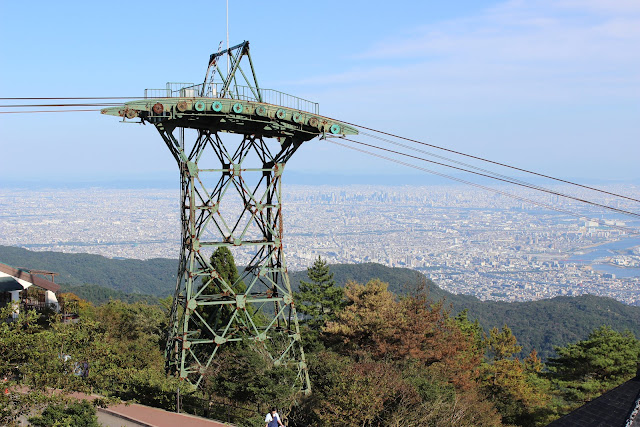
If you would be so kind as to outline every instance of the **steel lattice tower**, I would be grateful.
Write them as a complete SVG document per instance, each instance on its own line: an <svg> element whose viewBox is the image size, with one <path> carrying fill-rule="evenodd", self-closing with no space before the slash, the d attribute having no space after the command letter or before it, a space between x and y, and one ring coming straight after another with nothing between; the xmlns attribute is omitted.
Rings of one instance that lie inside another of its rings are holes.
<svg viewBox="0 0 640 427"><path fill-rule="evenodd" d="M207 370L226 344L247 339L276 366L284 364L297 367L298 388L309 392L310 384L299 332L297 316L283 251L282 176L285 164L303 143L323 134L354 135L358 131L343 123L318 115L318 104L277 91L259 88L249 52L249 43L245 42L210 56L204 84L168 83L166 89L146 89L145 99L129 102L120 107L103 109L101 113L154 124L178 164L180 172L182 242L177 283L171 313L171 321L165 354L168 371L198 386ZM211 255L217 248L229 248L245 266L235 283L231 283L211 264ZM229 56L229 74L224 74L218 65L219 58ZM236 84L241 78L247 85Z"/></svg>

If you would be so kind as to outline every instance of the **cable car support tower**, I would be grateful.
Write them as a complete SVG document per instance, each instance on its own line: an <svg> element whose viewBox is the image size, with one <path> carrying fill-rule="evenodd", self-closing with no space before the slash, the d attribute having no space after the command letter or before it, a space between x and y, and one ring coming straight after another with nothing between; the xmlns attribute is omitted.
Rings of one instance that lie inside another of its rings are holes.
<svg viewBox="0 0 640 427"><path fill-rule="evenodd" d="M282 176L286 163L304 142L326 135L356 135L358 130L343 123L318 115L318 104L274 90L259 88L249 49L249 42L245 42L210 55L204 83L168 83L164 89L146 89L144 99L128 102L121 106L103 109L100 113L122 117L123 121L134 121L153 124L178 165L180 174L181 247L178 272L165 353L167 370L197 387L201 384L208 369L215 367L216 359L230 343L246 341L273 366L286 365L297 370L297 388L310 392L309 376L300 337L297 315L283 251ZM227 248L245 268L234 282L210 256L220 248ZM226 55L229 61L229 71L225 74L217 64L226 62Z"/></svg>

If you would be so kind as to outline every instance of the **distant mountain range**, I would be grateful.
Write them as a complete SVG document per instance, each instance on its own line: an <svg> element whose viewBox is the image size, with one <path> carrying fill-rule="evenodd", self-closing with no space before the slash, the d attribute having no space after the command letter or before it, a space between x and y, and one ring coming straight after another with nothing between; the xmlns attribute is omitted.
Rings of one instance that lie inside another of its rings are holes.
<svg viewBox="0 0 640 427"><path fill-rule="evenodd" d="M594 329L604 324L621 331L628 329L640 338L640 307L629 306L610 298L587 295L576 297L558 297L545 300L511 303L491 301L481 301L473 296L453 294L442 289L416 271L404 268L392 268L372 263L360 264L339 264L330 266L337 284L342 286L350 280L364 283L376 277L389 284L389 289L398 295L413 291L422 285L432 301L444 299L453 314L467 308L469 319L478 319L485 330L507 324L519 340L525 355L534 347L544 359L553 354L553 347L584 339ZM14 266L59 272L55 281L65 285L62 290L70 290L82 297L100 305L111 298L130 302L139 301L152 302L172 294L175 286L178 261L169 259L127 260L111 259L98 255L49 252L35 252L16 247L0 246L0 262ZM291 285L296 289L301 280L307 279L305 271L290 272Z"/></svg>

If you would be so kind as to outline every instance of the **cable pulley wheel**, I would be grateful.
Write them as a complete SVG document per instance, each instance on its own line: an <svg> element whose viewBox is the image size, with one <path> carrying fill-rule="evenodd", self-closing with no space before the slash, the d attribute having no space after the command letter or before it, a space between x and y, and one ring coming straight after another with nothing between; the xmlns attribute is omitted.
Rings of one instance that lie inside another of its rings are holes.
<svg viewBox="0 0 640 427"><path fill-rule="evenodd" d="M180 112L184 112L187 110L188 106L187 102L185 101L179 101L177 104L177 108Z"/></svg>
<svg viewBox="0 0 640 427"><path fill-rule="evenodd" d="M164 111L164 107L161 103L157 102L159 103L154 104L152 108L152 111L157 115L162 115Z"/></svg>
<svg viewBox="0 0 640 427"><path fill-rule="evenodd" d="M197 111L201 112L205 110L205 103L202 101L198 101L195 103L195 107L196 111Z"/></svg>
<svg viewBox="0 0 640 427"><path fill-rule="evenodd" d="M243 111L243 105L240 103L235 103L233 106L233 111L238 114L242 113Z"/></svg>
<svg viewBox="0 0 640 427"><path fill-rule="evenodd" d="M279 119L285 119L286 117L286 111L283 109L278 109L276 112L276 117Z"/></svg>
<svg viewBox="0 0 640 427"><path fill-rule="evenodd" d="M214 101L212 104L212 110L216 112L221 112L222 110L222 103L219 101Z"/></svg>

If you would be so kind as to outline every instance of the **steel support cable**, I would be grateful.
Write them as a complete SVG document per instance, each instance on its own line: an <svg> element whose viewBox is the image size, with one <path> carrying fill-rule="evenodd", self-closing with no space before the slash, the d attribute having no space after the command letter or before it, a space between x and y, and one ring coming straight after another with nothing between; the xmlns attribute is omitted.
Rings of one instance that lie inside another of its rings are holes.
<svg viewBox="0 0 640 427"><path fill-rule="evenodd" d="M115 99L143 99L140 97L3 97L5 98L0 98L0 100L82 100Z"/></svg>
<svg viewBox="0 0 640 427"><path fill-rule="evenodd" d="M565 193L558 192L553 190L508 176L501 174L463 162L458 161L450 158L433 153L388 139L365 132L361 132L361 134L366 136L398 146L422 153L444 160L489 174L500 178L494 178L496 179L509 182L514 184L523 186L540 191L550 193L559 196L584 202L584 200L571 196ZM634 215L640 215L640 214L631 213ZM426 159L421 159L425 161L430 161ZM591 202L587 201L587 203L594 203L596 202ZM464 171L472 173L472 171ZM483 173L479 175L485 176ZM357 141L351 141L357 143ZM441 163L435 162L437 164Z"/></svg>
<svg viewBox="0 0 640 427"><path fill-rule="evenodd" d="M38 110L16 111L0 111L0 114L13 114L34 113L56 113L79 112L95 112L102 111L99 109L74 109L70 110Z"/></svg>
<svg viewBox="0 0 640 427"><path fill-rule="evenodd" d="M396 135L364 126L355 124L340 120L343 123L359 128L382 134L396 138L423 145L449 152L459 155L467 157L512 169L527 173L541 177L572 185L598 192L638 202L640 202L640 199L637 199L630 197L589 186L543 174L503 163L457 151L443 147ZM337 119L331 119L337 121Z"/></svg>
<svg viewBox="0 0 640 427"><path fill-rule="evenodd" d="M547 190L545 187L538 185L509 176L505 175L467 163L463 162L444 156L404 144L379 136L365 132L360 132L360 134L375 139L418 152L456 164L463 166L488 174L501 178L525 185L537 188L543 191Z"/></svg>
<svg viewBox="0 0 640 427"><path fill-rule="evenodd" d="M102 106L118 106L123 105L120 103L79 103L75 104L18 104L4 105L0 105L0 108L24 108L28 107L32 108L37 107L84 107L95 106L93 107Z"/></svg>
<svg viewBox="0 0 640 427"><path fill-rule="evenodd" d="M553 206L548 204L530 199L507 192L479 184L429 169L379 154L345 144L327 138L328 142L337 145L375 157L429 173L451 180L485 190L539 206L558 212L563 213L578 218L585 218L585 215ZM603 220L593 218L589 220L595 222L603 226L620 230L635 236L640 234L637 230L626 227L608 224Z"/></svg>
<svg viewBox="0 0 640 427"><path fill-rule="evenodd" d="M500 181L516 185L570 199L594 206L602 208L633 217L640 218L640 214L620 209L572 196L556 192L552 190L520 183L513 181L459 167L439 162L389 149L353 140L343 137L338 137L341 139L369 147L385 151L399 155L412 158L418 160L427 162L454 169Z"/></svg>

